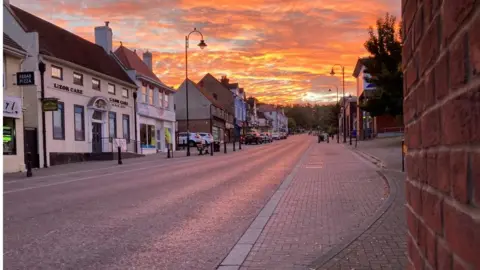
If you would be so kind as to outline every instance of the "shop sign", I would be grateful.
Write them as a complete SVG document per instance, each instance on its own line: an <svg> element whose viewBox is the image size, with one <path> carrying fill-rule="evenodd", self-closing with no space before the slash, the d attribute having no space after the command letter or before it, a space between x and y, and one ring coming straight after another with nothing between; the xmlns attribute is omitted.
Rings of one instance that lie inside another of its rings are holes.
<svg viewBox="0 0 480 270"><path fill-rule="evenodd" d="M21 117L22 109L22 101L21 97L14 97L4 96L4 102L3 115L4 117L19 118Z"/></svg>
<svg viewBox="0 0 480 270"><path fill-rule="evenodd" d="M42 109L44 112L49 111L57 111L58 109L58 99L56 98L44 98L42 101Z"/></svg>
<svg viewBox="0 0 480 270"><path fill-rule="evenodd" d="M109 101L113 104L111 105L117 107L122 108L126 108L124 107L128 106L128 102L126 101L122 101L115 98L109 98Z"/></svg>
<svg viewBox="0 0 480 270"><path fill-rule="evenodd" d="M79 94L83 94L83 90L67 86L56 83L54 83L54 88L55 88L69 92L71 92Z"/></svg>
<svg viewBox="0 0 480 270"><path fill-rule="evenodd" d="M35 83L35 75L33 71L29 72L20 72L16 73L17 83L17 85L21 86L24 85L34 85Z"/></svg>

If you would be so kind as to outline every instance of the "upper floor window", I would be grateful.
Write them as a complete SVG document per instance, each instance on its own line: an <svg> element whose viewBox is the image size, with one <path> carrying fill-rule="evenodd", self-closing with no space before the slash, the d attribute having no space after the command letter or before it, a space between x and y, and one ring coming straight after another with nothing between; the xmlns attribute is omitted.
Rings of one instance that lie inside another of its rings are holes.
<svg viewBox="0 0 480 270"><path fill-rule="evenodd" d="M63 80L63 69L59 67L55 66L52 65L51 68L51 74L52 78L54 78L58 79Z"/></svg>
<svg viewBox="0 0 480 270"><path fill-rule="evenodd" d="M169 97L168 93L165 93L163 96L163 106L165 109L169 109Z"/></svg>
<svg viewBox="0 0 480 270"><path fill-rule="evenodd" d="M75 72L73 74L73 83L77 85L82 85L83 87L83 74L82 74Z"/></svg>
<svg viewBox="0 0 480 270"><path fill-rule="evenodd" d="M93 78L92 79L92 89L96 90L100 90L100 80Z"/></svg>
<svg viewBox="0 0 480 270"><path fill-rule="evenodd" d="M142 102L147 103L148 103L148 90L146 86L143 86L142 89Z"/></svg>
<svg viewBox="0 0 480 270"><path fill-rule="evenodd" d="M122 90L122 97L127 98L129 97L129 93L128 89L124 88Z"/></svg>
<svg viewBox="0 0 480 270"><path fill-rule="evenodd" d="M115 95L116 93L115 85L109 83L108 86L108 93Z"/></svg>
<svg viewBox="0 0 480 270"><path fill-rule="evenodd" d="M150 89L152 88L148 89L148 103L152 105L154 105L154 89Z"/></svg>

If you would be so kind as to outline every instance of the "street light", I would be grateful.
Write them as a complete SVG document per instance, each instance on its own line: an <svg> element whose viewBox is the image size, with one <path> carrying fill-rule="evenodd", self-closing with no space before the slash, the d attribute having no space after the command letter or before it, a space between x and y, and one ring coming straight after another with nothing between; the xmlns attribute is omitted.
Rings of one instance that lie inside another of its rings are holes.
<svg viewBox="0 0 480 270"><path fill-rule="evenodd" d="M342 75L343 93L343 106L344 110L343 121L343 129L344 131L343 142L346 143L346 126L345 109L345 105L344 107L345 99L345 67L339 64L336 64L332 66L330 75L334 76L335 74L334 69L336 66L340 67L342 71Z"/></svg>
<svg viewBox="0 0 480 270"><path fill-rule="evenodd" d="M203 50L207 45L204 40L203 35L201 32L199 32L195 27L194 30L190 32L186 37L185 35L185 67L186 97L186 117L187 139L187 156L190 156L190 143L189 122L189 113L188 84L189 86L188 79L188 54L189 42L189 38L192 33L197 33L201 36L201 40L198 46Z"/></svg>
<svg viewBox="0 0 480 270"><path fill-rule="evenodd" d="M338 90L338 86L334 85L332 86L335 86L337 94L337 98L336 101L337 99L337 104L339 103L338 96L338 92L339 94ZM339 143L339 131L338 129L337 136L337 143ZM338 113L337 115L337 125L338 123ZM329 89L329 93L330 92L333 90Z"/></svg>

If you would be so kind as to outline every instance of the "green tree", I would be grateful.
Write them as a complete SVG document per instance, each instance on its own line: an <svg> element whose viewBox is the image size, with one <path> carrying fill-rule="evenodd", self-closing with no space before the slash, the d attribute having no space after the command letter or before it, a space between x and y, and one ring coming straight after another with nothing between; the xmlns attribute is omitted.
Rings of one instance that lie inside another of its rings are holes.
<svg viewBox="0 0 480 270"><path fill-rule="evenodd" d="M296 124L295 120L292 118L288 118L288 129L292 131L296 130L297 127Z"/></svg>
<svg viewBox="0 0 480 270"><path fill-rule="evenodd" d="M365 72L372 77L366 79L368 83L372 83L377 87L373 96L366 99L360 106L364 110L370 112L372 116L377 116L385 114L389 114L395 116L403 114L403 73L401 69L402 57L402 49L403 43L401 35L402 29L396 22L396 17L387 13L385 17L377 20L375 29L371 26L368 31L369 35L369 39L365 42L364 46L371 55L363 62L366 68Z"/></svg>

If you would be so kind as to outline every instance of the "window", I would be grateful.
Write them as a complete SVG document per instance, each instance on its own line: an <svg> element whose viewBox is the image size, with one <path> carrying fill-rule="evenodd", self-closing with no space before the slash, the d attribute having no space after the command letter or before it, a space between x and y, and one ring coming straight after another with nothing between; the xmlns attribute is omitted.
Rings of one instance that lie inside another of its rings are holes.
<svg viewBox="0 0 480 270"><path fill-rule="evenodd" d="M82 74L75 72L73 74L73 82L74 84L83 86L83 74Z"/></svg>
<svg viewBox="0 0 480 270"><path fill-rule="evenodd" d="M216 93L213 93L213 98L216 100L218 100L218 97Z"/></svg>
<svg viewBox="0 0 480 270"><path fill-rule="evenodd" d="M84 107L79 105L74 105L74 128L75 140L78 141L85 141L85 133L84 114Z"/></svg>
<svg viewBox="0 0 480 270"><path fill-rule="evenodd" d="M129 97L129 93L128 89L124 88L122 90L122 97L128 98Z"/></svg>
<svg viewBox="0 0 480 270"><path fill-rule="evenodd" d="M122 115L123 129L123 138L127 140L127 143L130 139L130 122L129 115Z"/></svg>
<svg viewBox="0 0 480 270"><path fill-rule="evenodd" d="M116 93L115 85L109 83L108 86L108 93L115 95Z"/></svg>
<svg viewBox="0 0 480 270"><path fill-rule="evenodd" d="M154 89L149 89L148 92L148 103L152 105L154 105Z"/></svg>
<svg viewBox="0 0 480 270"><path fill-rule="evenodd" d="M58 102L58 110L52 112L53 133L53 139L58 140L65 140L65 120L64 103L60 102Z"/></svg>
<svg viewBox="0 0 480 270"><path fill-rule="evenodd" d="M116 138L117 134L116 123L116 113L114 112L109 112L109 135L110 139Z"/></svg>
<svg viewBox="0 0 480 270"><path fill-rule="evenodd" d="M140 136L141 148L156 148L155 128L156 127L152 125L140 124Z"/></svg>
<svg viewBox="0 0 480 270"><path fill-rule="evenodd" d="M169 109L169 97L168 93L166 93L162 96L164 96L163 105L163 106L165 109Z"/></svg>
<svg viewBox="0 0 480 270"><path fill-rule="evenodd" d="M92 89L96 90L100 90L100 80L93 78L92 79Z"/></svg>
<svg viewBox="0 0 480 270"><path fill-rule="evenodd" d="M6 155L16 155L16 135L15 122L15 118L3 117L3 154Z"/></svg>
<svg viewBox="0 0 480 270"><path fill-rule="evenodd" d="M55 66L52 65L51 68L51 74L52 78L54 78L58 79L63 80L63 69L59 67Z"/></svg>
<svg viewBox="0 0 480 270"><path fill-rule="evenodd" d="M145 103L149 102L148 101L148 97L147 93L148 91L146 86L143 86L142 89L142 99L141 101Z"/></svg>

